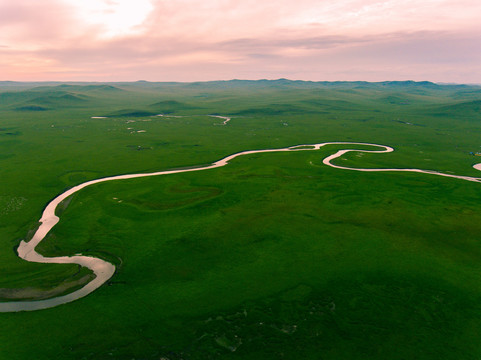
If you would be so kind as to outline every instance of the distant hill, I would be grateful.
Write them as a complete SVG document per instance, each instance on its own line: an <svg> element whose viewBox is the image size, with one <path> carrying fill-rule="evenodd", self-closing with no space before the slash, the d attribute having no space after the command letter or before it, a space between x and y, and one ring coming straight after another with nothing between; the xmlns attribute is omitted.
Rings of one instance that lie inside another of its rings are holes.
<svg viewBox="0 0 481 360"><path fill-rule="evenodd" d="M481 115L481 100L475 100L471 101L463 102L442 106L438 107L435 113L438 115L446 115L450 116L454 115L461 116L472 116L479 119Z"/></svg>
<svg viewBox="0 0 481 360"><path fill-rule="evenodd" d="M107 114L104 116L111 117L143 117L155 115L157 114L155 112L138 109L122 109Z"/></svg>
<svg viewBox="0 0 481 360"><path fill-rule="evenodd" d="M292 104L267 104L267 105L242 109L229 113L235 115L249 116L258 115L286 115L301 114L318 113L319 111L310 108Z"/></svg>
<svg viewBox="0 0 481 360"><path fill-rule="evenodd" d="M416 108L418 113L426 116L430 116L455 119L453 118L465 118L466 120L481 121L481 94L478 99L466 101L455 101L451 96L446 98L444 103L440 104L431 103L427 102Z"/></svg>
<svg viewBox="0 0 481 360"><path fill-rule="evenodd" d="M109 84L91 85L61 84L50 86L37 86L25 90L16 88L12 90L7 86L3 89L8 90L3 92L0 84L0 107L5 107L11 109L22 111L41 111L68 108L72 108L85 107L106 99L113 98L118 94L128 93L129 92Z"/></svg>
<svg viewBox="0 0 481 360"><path fill-rule="evenodd" d="M327 99L321 96L318 98L310 99L306 100L302 100L301 103L314 107L318 109L329 110L354 110L360 107L360 105L344 100L331 99Z"/></svg>
<svg viewBox="0 0 481 360"><path fill-rule="evenodd" d="M90 98L86 95L60 91L47 92L43 93L29 91L29 92L10 93L5 96L10 102L12 109L23 111L43 111L51 109L56 109L63 108L84 106L89 102ZM4 94L0 94L0 99Z"/></svg>
<svg viewBox="0 0 481 360"><path fill-rule="evenodd" d="M434 114L438 116L461 115L479 115L478 102L481 98L481 86L449 84L438 84L427 81L389 81L377 82L355 81L304 81L281 78L274 80L240 80L214 81L185 83L140 81L136 82L102 83L87 83L71 82L67 83L47 82L32 83L0 82L0 109L33 112L71 109L84 109L95 115L126 117L138 117L162 114L205 114L219 112L226 114L248 116L314 114L325 114L335 111L358 111L362 109L373 111L388 111L393 106L397 106L399 111L416 111ZM250 95L254 90L258 94L254 100Z"/></svg>
<svg viewBox="0 0 481 360"><path fill-rule="evenodd" d="M407 81L387 81L376 83L373 84L378 84L382 86L387 86L404 87L408 86L409 87L425 87L436 88L440 86L432 82L426 81L422 81L418 82L410 80Z"/></svg>
<svg viewBox="0 0 481 360"><path fill-rule="evenodd" d="M157 102L149 106L152 110L158 114L159 113L169 114L170 113L174 113L178 111L185 110L195 109L199 109L199 107L198 106L194 106L183 102L181 102L174 100L163 100L158 102Z"/></svg>
<svg viewBox="0 0 481 360"><path fill-rule="evenodd" d="M68 82L64 83L56 82L26 82L0 81L0 89L23 89L28 88L33 91L58 90L62 90L74 92L104 91L118 92L125 91L130 86L152 89L169 87L190 89L202 87L207 88L236 88L253 86L262 87L313 88L319 87L340 88L410 88L438 89L443 88L455 88L459 90L476 88L481 89L481 85L450 84L408 80L402 81L386 81L378 82L356 81L315 81L293 80L283 78L271 80L264 79L254 80L242 80L238 79L200 82L152 82L143 80L134 82L112 82L100 83L78 82Z"/></svg>
<svg viewBox="0 0 481 360"><path fill-rule="evenodd" d="M35 92L42 91L40 92L49 91L59 91L78 92L103 91L111 91L120 92L125 90L118 87L112 85L106 84L93 85L59 84L61 85L49 86L40 86L30 89L30 91Z"/></svg>
<svg viewBox="0 0 481 360"><path fill-rule="evenodd" d="M15 110L20 111L46 111L50 109L48 108L43 106L35 105L25 105L27 106L23 106L15 108Z"/></svg>
<svg viewBox="0 0 481 360"><path fill-rule="evenodd" d="M412 103L412 99L410 99L405 96L400 95L396 95L392 94L394 95L385 96L378 99L382 102L394 105L409 105Z"/></svg>

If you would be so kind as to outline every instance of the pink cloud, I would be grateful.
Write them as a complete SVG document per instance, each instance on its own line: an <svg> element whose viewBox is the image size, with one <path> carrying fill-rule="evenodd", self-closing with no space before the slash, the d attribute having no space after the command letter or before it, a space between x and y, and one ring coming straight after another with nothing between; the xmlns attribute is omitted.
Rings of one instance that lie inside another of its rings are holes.
<svg viewBox="0 0 481 360"><path fill-rule="evenodd" d="M58 1L50 0L40 2L33 0L7 1L0 0L0 43L5 43L13 47L17 46L21 47L34 44L38 47L42 45L46 40L55 42L67 36L71 33L72 17L67 6Z"/></svg>
<svg viewBox="0 0 481 360"><path fill-rule="evenodd" d="M115 36L107 31L108 25L85 20L85 13L77 13L80 2L69 0L0 0L0 74L3 79L20 80L134 80L138 79L180 81L237 78L265 78L286 77L317 80L366 80L413 79L441 81L481 82L481 71L477 64L481 63L481 27L477 16L481 11L481 3L476 0L461 0L456 3L446 0L420 2L416 0L341 0L334 2L307 0L289 0L267 1L201 0L152 1L153 10L145 16L144 22ZM115 2L104 8L111 9Z"/></svg>

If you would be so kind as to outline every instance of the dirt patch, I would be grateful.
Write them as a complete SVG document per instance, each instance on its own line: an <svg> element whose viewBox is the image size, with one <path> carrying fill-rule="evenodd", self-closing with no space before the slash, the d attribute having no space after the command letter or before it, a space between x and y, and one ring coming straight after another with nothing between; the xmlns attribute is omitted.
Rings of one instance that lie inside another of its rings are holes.
<svg viewBox="0 0 481 360"><path fill-rule="evenodd" d="M0 288L0 299L5 300L41 300L50 298L62 294L68 290L82 286L91 281L95 277L93 274L89 274L77 280L65 282L61 284L57 287L53 289L47 289L49 290L34 288L33 287L14 289Z"/></svg>

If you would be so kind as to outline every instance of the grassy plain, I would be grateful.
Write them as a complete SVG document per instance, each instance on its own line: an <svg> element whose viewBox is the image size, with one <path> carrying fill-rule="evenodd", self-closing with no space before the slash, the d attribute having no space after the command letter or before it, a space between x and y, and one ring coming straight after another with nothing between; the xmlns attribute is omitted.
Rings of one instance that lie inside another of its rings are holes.
<svg viewBox="0 0 481 360"><path fill-rule="evenodd" d="M0 359L78 359L408 359L481 359L481 184L423 174L395 173L360 173L324 167L321 160L343 146L330 146L316 151L255 155L238 158L225 167L207 171L105 183L80 191L61 211L61 221L38 248L46 255L92 254L116 263L117 272L110 282L84 299L52 309L35 312L0 314ZM396 152L387 154L350 153L336 162L353 167L421 168L474 176L481 174L471 167L481 159L468 153L481 151L481 88L472 86L441 86L430 83L315 83L282 80L197 83L36 84L0 83L0 294L6 302L13 289L23 288L33 299L61 286L74 288L87 274L72 265L31 264L16 257L14 250L20 240L32 235L45 204L56 195L81 182L110 175L144 172L210 163L234 152L333 141L369 142L393 146ZM207 114L233 117L227 125Z"/></svg>

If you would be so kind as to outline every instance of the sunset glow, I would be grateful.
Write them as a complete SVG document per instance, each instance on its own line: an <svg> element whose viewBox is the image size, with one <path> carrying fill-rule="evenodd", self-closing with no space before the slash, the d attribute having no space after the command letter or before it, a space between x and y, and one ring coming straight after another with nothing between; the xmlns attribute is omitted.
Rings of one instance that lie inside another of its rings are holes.
<svg viewBox="0 0 481 360"><path fill-rule="evenodd" d="M70 0L64 0L73 7L79 21L84 22L91 26L99 26L102 30L101 36L106 37L112 37L126 35L130 33L134 33L153 9L153 7L150 0L84 0L80 1Z"/></svg>
<svg viewBox="0 0 481 360"><path fill-rule="evenodd" d="M0 0L0 72L2 80L83 80L108 81L145 79L155 81L189 81L240 78L285 78L312 80L400 80L405 79L473 83L481 83L481 26L478 18L481 11L481 3L476 0L384 0L342 0L334 2L307 0L290 1L186 0L167 1L153 0L45 0L41 2L34 0Z"/></svg>

